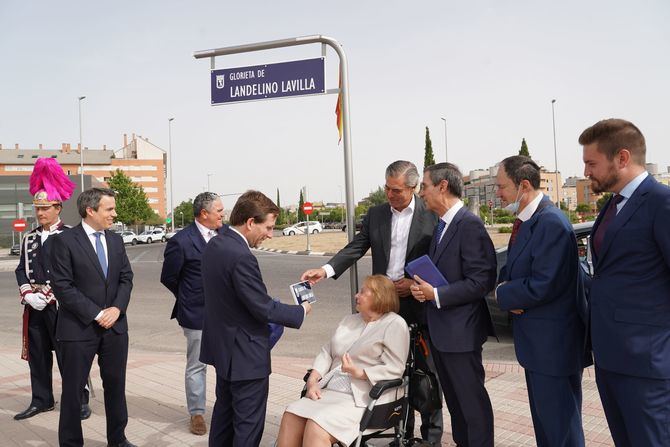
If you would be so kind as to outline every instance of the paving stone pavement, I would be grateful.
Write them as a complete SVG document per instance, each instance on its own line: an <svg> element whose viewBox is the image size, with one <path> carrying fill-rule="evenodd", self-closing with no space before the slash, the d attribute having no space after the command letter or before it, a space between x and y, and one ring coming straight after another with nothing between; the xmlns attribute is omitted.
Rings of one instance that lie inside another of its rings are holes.
<svg viewBox="0 0 670 447"><path fill-rule="evenodd" d="M189 419L185 406L183 370L185 361L183 354L130 350L127 371L127 394L129 421L126 433L129 440L139 446L207 446L207 436L193 436L188 430ZM0 347L0 446L57 446L58 402L55 411L44 413L24 421L13 421L13 415L25 409L29 403L30 389L28 365L19 358L18 348L9 349ZM486 363L487 388L491 397L495 416L495 446L507 447L535 445L523 371L517 363ZM273 373L270 378L270 390L264 436L260 445L270 446L276 436L282 413L287 404L296 399L302 387L302 376L311 363L310 359L273 357ZM583 419L587 446L609 446L613 445L599 400L592 368L584 372L583 389L584 398ZM91 399L92 417L82 423L86 446L97 447L106 446L103 396L98 367L95 363L91 373L95 394ZM214 369L209 367L207 382L207 421L211 416L211 411L214 403L215 377ZM448 414L445 407L445 429L442 446L452 446ZM54 388L58 401L61 385L57 370L54 370Z"/></svg>

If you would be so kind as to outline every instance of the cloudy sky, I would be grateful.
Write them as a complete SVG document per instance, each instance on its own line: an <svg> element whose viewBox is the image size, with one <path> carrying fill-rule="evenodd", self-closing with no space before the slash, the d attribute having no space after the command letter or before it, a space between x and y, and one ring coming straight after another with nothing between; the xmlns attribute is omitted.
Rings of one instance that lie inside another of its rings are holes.
<svg viewBox="0 0 670 447"><path fill-rule="evenodd" d="M444 161L444 128L440 117L447 118L449 159L465 171L487 167L518 150L522 138L526 138L532 156L550 169L554 167L551 100L555 98L558 164L563 176L582 174L581 151L576 139L581 131L601 118L620 117L635 122L647 137L648 159L665 171L670 163L670 133L668 127L670 96L670 3L666 1L519 1L507 0L404 2L391 0L322 2L306 1L120 1L112 2L3 0L0 4L0 142L6 147L36 148L39 144L58 149L63 142L76 145L79 137L77 97L83 95L83 145L93 148L121 148L124 133L143 135L162 148L168 147L168 118L172 117L175 204L202 191L210 176L211 190L230 195L253 187L273 196L279 187L283 204L296 203L300 186L307 185L310 200L339 201L344 182L342 146L338 146L334 114L336 95L326 95L210 107L209 60L194 60L193 51L312 34L332 36L344 46L349 62L355 199L360 199L383 182L384 167L395 159L408 159L422 166L425 125L430 128L437 161ZM321 49L316 45L217 58L217 69L318 57ZM337 55L327 52L327 88L337 87ZM232 207L232 195L225 204Z"/></svg>

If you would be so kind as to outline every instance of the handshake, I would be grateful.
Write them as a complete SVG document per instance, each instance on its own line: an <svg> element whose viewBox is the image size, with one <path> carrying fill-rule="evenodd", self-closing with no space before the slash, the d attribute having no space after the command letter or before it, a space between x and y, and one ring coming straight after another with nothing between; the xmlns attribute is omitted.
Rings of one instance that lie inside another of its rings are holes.
<svg viewBox="0 0 670 447"><path fill-rule="evenodd" d="M28 293L23 296L23 301L29 305L36 310L41 311L49 304L49 300L46 295L40 292L35 293Z"/></svg>

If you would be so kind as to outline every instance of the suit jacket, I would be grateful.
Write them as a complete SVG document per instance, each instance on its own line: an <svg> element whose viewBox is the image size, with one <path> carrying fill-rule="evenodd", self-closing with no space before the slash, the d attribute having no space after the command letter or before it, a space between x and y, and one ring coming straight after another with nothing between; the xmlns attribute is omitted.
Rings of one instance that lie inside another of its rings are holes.
<svg viewBox="0 0 670 447"><path fill-rule="evenodd" d="M390 257L392 213L389 203L384 203L370 208L367 214L363 219L361 231L355 235L353 240L343 248L328 262L334 269L336 279L371 248L372 252L372 273L386 275ZM415 206L408 237L405 264L427 253L437 221L437 216L426 208L423 200L415 195ZM425 322L423 304L410 297L400 299L400 313L408 322Z"/></svg>
<svg viewBox="0 0 670 447"><path fill-rule="evenodd" d="M214 365L219 376L230 381L253 380L267 377L271 371L269 338L270 330L268 323L275 323L298 329L302 324L304 317L304 308L298 305L289 305L274 301L267 293L256 258L251 252L247 244L238 233L231 229L216 237L212 238L207 245L202 258L202 269L205 300L205 310L200 359L204 363Z"/></svg>
<svg viewBox="0 0 670 447"><path fill-rule="evenodd" d="M526 369L547 375L566 376L580 372L588 362L585 344L587 311L584 290L582 286L576 240L572 227L563 213L552 204L549 198L544 196L532 217L521 225L514 244L508 250L507 262L500 274L500 282L506 282L497 288L497 299L501 310L523 309L525 313L513 316L515 349L518 361Z"/></svg>
<svg viewBox="0 0 670 447"><path fill-rule="evenodd" d="M202 330L204 314L204 299L201 269L201 258L207 244L194 221L167 241L164 256L164 260L160 279L161 283L171 291L176 299L170 318L176 318L180 326L191 329ZM227 224L218 230L219 235L226 230Z"/></svg>
<svg viewBox="0 0 670 447"><path fill-rule="evenodd" d="M111 330L119 334L126 333L128 329L126 315L126 310L131 296L133 275L121 236L111 231L105 231L108 259L108 273L105 279L94 248L80 223L71 229L54 236L50 248L51 266L51 283L59 302L59 308L56 332L57 339L61 341L76 341L89 340L102 335L106 330L99 326L94 319L103 308L116 307L122 312Z"/></svg>
<svg viewBox="0 0 670 447"><path fill-rule="evenodd" d="M606 370L638 377L670 380L670 189L649 176L638 187L610 224L604 236L599 253L593 253L594 273L590 288L591 322L591 335L596 366ZM596 233L609 201L594 224L592 235Z"/></svg>
<svg viewBox="0 0 670 447"><path fill-rule="evenodd" d="M369 393L371 389L378 381L402 378L409 351L409 332L406 322L397 314L390 312L385 314L375 322L366 324L359 313L346 316L339 324L331 339L322 347L313 364L313 369L317 370L322 376L322 387L326 387L330 372L341 368L342 357L345 353L349 353L355 366L365 369L367 380L351 379L351 386L355 404L359 407L366 407L370 401ZM381 403L392 401L395 397L394 392L382 397Z"/></svg>
<svg viewBox="0 0 670 447"><path fill-rule="evenodd" d="M489 311L485 301L486 294L493 289L496 279L496 258L493 244L481 220L464 207L458 211L449 225L438 245L432 240L429 252L432 260L449 284L438 288L440 309L432 302L428 302L426 308L428 326L432 343L441 352L468 352L479 350L489 335L495 335Z"/></svg>

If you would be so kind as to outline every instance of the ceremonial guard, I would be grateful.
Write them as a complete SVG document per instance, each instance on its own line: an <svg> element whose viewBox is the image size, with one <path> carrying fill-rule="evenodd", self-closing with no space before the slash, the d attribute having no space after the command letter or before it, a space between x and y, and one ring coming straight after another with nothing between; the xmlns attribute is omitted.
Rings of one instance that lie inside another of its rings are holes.
<svg viewBox="0 0 670 447"><path fill-rule="evenodd" d="M52 290L49 279L50 269L49 255L50 237L61 232L67 228L60 219L62 203L70 198L75 186L65 174L56 160L51 158L38 158L30 178L30 193L34 196L33 204L38 227L27 233L22 242L19 265L15 271L20 293L21 303L24 307L21 358L29 362L32 396L30 404L26 410L14 416L16 420L27 419L40 413L54 409L54 399L52 383L53 355L51 351L55 351L59 369L62 370L59 348L55 336L58 302ZM88 390L84 389L82 397L81 418L86 419L92 414L88 404Z"/></svg>

